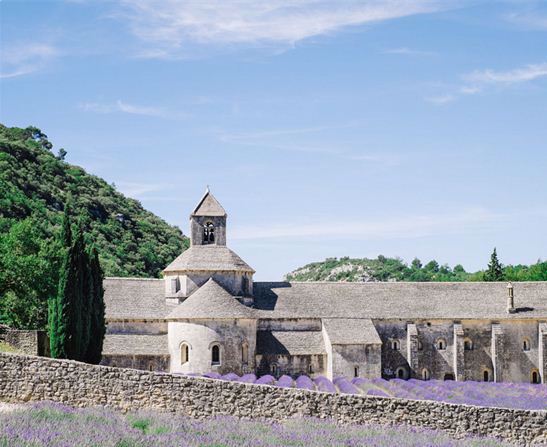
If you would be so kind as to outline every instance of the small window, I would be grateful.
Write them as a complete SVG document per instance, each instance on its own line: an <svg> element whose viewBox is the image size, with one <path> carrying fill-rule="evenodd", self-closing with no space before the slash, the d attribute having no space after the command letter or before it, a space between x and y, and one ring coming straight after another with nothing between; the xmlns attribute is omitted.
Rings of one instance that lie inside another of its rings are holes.
<svg viewBox="0 0 547 447"><path fill-rule="evenodd" d="M171 293L175 294L176 293L179 291L179 283L178 278L171 278L170 285L171 283Z"/></svg>
<svg viewBox="0 0 547 447"><path fill-rule="evenodd" d="M451 381L455 380L454 374L450 373L446 373L443 378L444 381Z"/></svg>
<svg viewBox="0 0 547 447"><path fill-rule="evenodd" d="M184 364L188 362L189 360L189 345L185 343L182 343L180 348L181 354L181 364Z"/></svg>
<svg viewBox="0 0 547 447"><path fill-rule="evenodd" d="M205 224L203 232L203 243L204 245L209 244L213 244L215 240L214 230L214 226L213 223L209 222Z"/></svg>
<svg viewBox="0 0 547 447"><path fill-rule="evenodd" d="M220 363L220 346L217 344L216 344L212 346L211 351L211 361L212 365L219 365Z"/></svg>
<svg viewBox="0 0 547 447"><path fill-rule="evenodd" d="M313 373L313 366L310 364L308 367L308 373L311 374Z"/></svg>
<svg viewBox="0 0 547 447"><path fill-rule="evenodd" d="M249 350L248 345L247 343L243 343L242 346L242 363L246 365L249 361Z"/></svg>
<svg viewBox="0 0 547 447"><path fill-rule="evenodd" d="M354 368L354 377L359 377L359 368L360 367L356 366Z"/></svg>
<svg viewBox="0 0 547 447"><path fill-rule="evenodd" d="M446 341L443 339L438 339L436 343L436 346L438 350L445 350L447 346Z"/></svg>
<svg viewBox="0 0 547 447"><path fill-rule="evenodd" d="M522 343L523 351L530 351L530 343L529 339L525 338Z"/></svg>
<svg viewBox="0 0 547 447"><path fill-rule="evenodd" d="M247 276L243 276L242 279L242 287L241 285L243 295L247 295L249 293L248 286L249 282Z"/></svg>
<svg viewBox="0 0 547 447"><path fill-rule="evenodd" d="M533 370L531 374L531 383L534 384L540 384L540 378L539 373L537 370Z"/></svg>
<svg viewBox="0 0 547 447"><path fill-rule="evenodd" d="M395 351L399 351L400 349L400 344L399 340L392 340L391 343L391 349Z"/></svg>
<svg viewBox="0 0 547 447"><path fill-rule="evenodd" d="M279 369L278 365L274 363L275 364L272 364L270 368L271 372L271 373L274 377L278 377L279 373Z"/></svg>
<svg viewBox="0 0 547 447"><path fill-rule="evenodd" d="M483 381L485 382L489 382L490 380L490 374L488 370L484 370L483 373Z"/></svg>
<svg viewBox="0 0 547 447"><path fill-rule="evenodd" d="M423 349L423 343L419 340L418 339L417 345L417 349L420 351L424 350Z"/></svg>
<svg viewBox="0 0 547 447"><path fill-rule="evenodd" d="M424 368L422 371L422 380L426 381L429 380L430 380L430 373L428 369Z"/></svg>
<svg viewBox="0 0 547 447"><path fill-rule="evenodd" d="M469 351L473 350L473 344L472 340L468 339L465 339L464 342L464 349L465 351Z"/></svg>

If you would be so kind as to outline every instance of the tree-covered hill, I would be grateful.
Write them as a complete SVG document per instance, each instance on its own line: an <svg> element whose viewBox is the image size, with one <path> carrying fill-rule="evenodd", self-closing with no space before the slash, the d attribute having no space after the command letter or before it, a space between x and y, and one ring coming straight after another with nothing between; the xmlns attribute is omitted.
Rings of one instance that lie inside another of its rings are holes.
<svg viewBox="0 0 547 447"><path fill-rule="evenodd" d="M286 279L290 281L315 281L364 282L387 281L472 281L495 280L520 281L547 281L547 262L539 261L531 266L517 265L499 266L501 271L498 277L492 278L489 274L490 268L472 273L466 272L463 266L457 264L453 269L447 265L440 265L437 261L433 260L423 265L419 259L414 259L409 265L399 258L389 258L381 255L374 259L341 257L343 258L327 258L326 261L310 263L287 274Z"/></svg>
<svg viewBox="0 0 547 447"><path fill-rule="evenodd" d="M170 225L152 213L144 209L138 201L125 196L99 177L89 174L82 168L63 161L66 153L62 148L56 156L52 152L52 145L38 128L10 128L0 125L0 235L9 233L15 224L30 219L36 236L43 240L51 240L60 228L64 204L71 195L73 221L80 221L86 233L99 252L102 267L107 276L157 277L163 269L189 245L179 228Z"/></svg>

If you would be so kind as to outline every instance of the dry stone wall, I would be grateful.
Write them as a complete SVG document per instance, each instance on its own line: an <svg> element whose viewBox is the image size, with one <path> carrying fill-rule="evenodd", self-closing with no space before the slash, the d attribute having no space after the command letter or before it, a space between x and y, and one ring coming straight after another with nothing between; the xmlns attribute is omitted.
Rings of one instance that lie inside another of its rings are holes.
<svg viewBox="0 0 547 447"><path fill-rule="evenodd" d="M479 407L432 402L326 393L223 381L85 364L79 362L11 354L0 354L0 400L13 402L51 400L79 407L101 405L123 410L134 410L146 408L175 412L197 418L203 418L218 415L233 415L246 418L265 418L276 420L297 416L310 416L335 419L342 423L406 424L445 431L457 437L473 434L499 437L523 445L547 441L547 412Z"/></svg>

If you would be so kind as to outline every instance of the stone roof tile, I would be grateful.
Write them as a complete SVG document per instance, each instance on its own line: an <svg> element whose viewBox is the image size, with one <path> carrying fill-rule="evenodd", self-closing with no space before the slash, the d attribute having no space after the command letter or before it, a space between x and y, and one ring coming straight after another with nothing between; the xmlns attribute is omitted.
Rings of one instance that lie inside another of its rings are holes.
<svg viewBox="0 0 547 447"><path fill-rule="evenodd" d="M253 309L242 304L214 280L211 278L182 303L178 305L171 311L167 317L168 321L174 321L182 319L220 319L243 318L255 318Z"/></svg>
<svg viewBox="0 0 547 447"><path fill-rule="evenodd" d="M163 272L211 271L234 271L254 273L254 270L235 253L226 246L216 245L197 245L189 248L176 258Z"/></svg>
<svg viewBox="0 0 547 447"><path fill-rule="evenodd" d="M382 344L381 340L371 320L369 319L341 318L331 319L322 319L323 326L326 332L330 342L334 345L373 344Z"/></svg>
<svg viewBox="0 0 547 447"><path fill-rule="evenodd" d="M103 355L169 355L167 335L146 335L124 334L106 334L103 347Z"/></svg>
<svg viewBox="0 0 547 447"><path fill-rule="evenodd" d="M318 331L257 331L257 353L264 355L270 354L279 355L318 355L326 353L322 332Z"/></svg>

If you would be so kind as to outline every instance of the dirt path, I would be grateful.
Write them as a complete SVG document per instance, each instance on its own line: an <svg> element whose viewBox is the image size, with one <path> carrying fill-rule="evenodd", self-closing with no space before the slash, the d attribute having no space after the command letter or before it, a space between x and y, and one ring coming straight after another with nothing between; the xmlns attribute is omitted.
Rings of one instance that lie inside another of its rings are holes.
<svg viewBox="0 0 547 447"><path fill-rule="evenodd" d="M20 404L16 404L6 403L0 402L0 413L5 413L12 412L16 410L23 409L25 405Z"/></svg>

